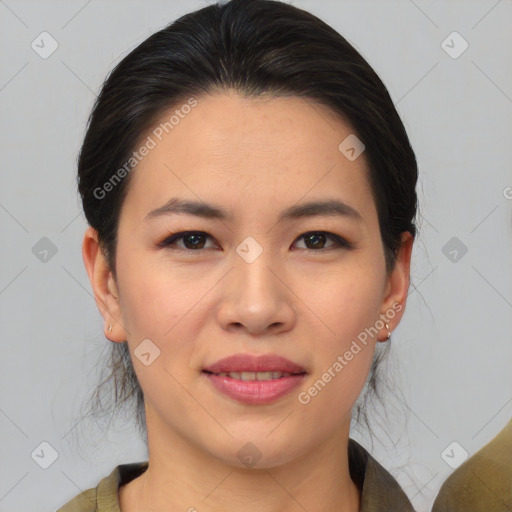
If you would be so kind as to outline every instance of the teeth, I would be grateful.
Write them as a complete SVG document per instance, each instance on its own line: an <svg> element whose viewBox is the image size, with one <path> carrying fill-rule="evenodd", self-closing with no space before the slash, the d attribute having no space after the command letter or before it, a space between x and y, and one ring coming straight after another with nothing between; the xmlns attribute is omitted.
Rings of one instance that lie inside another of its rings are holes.
<svg viewBox="0 0 512 512"><path fill-rule="evenodd" d="M285 377L292 375L291 373L275 371L269 371L267 372L221 372L217 375L224 377L227 376L234 379L245 381L267 381L280 378Z"/></svg>
<svg viewBox="0 0 512 512"><path fill-rule="evenodd" d="M258 372L254 375L256 375L256 380L261 381L265 381L272 380L272 374L273 372ZM275 372L277 374L279 374L279 372ZM274 377L277 378L279 377Z"/></svg>

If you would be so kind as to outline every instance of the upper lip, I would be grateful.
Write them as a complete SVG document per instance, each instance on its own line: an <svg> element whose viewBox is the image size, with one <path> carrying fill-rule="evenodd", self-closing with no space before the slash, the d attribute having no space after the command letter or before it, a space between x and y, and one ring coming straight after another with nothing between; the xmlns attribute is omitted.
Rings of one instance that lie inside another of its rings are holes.
<svg viewBox="0 0 512 512"><path fill-rule="evenodd" d="M214 373L229 372L265 372L276 371L290 373L294 374L305 373L305 369L298 364L293 362L286 358L275 354L256 355L244 354L237 354L221 359L209 366L203 368L203 371Z"/></svg>

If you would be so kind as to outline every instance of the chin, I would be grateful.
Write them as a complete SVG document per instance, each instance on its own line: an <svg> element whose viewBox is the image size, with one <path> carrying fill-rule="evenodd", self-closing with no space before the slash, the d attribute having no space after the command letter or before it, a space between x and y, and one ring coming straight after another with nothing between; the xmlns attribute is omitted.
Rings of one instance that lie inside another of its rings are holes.
<svg viewBox="0 0 512 512"><path fill-rule="evenodd" d="M264 429L254 429L253 435L246 430L242 433L236 434L230 430L234 437L225 436L223 441L207 448L213 455L224 463L238 468L255 469L268 469L285 465L295 460L306 448L304 446L302 451L291 435L284 431L280 432Z"/></svg>

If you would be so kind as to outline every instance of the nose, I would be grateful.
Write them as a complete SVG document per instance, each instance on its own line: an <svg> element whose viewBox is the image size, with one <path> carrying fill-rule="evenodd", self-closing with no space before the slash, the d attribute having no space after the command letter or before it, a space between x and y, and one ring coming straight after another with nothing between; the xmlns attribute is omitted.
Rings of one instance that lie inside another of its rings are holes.
<svg viewBox="0 0 512 512"><path fill-rule="evenodd" d="M293 300L295 296L287 283L285 271L263 251L253 262L237 255L235 259L234 268L227 274L217 318L223 329L230 331L245 331L253 336L274 334L291 329L295 320L295 310L293 306Z"/></svg>

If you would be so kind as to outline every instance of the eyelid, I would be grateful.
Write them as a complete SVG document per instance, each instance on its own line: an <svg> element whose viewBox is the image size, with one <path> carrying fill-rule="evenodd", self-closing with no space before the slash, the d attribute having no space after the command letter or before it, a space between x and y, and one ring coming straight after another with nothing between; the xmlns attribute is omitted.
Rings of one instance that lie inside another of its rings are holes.
<svg viewBox="0 0 512 512"><path fill-rule="evenodd" d="M164 248L168 247L173 243L179 240L188 235L196 234L203 235L210 239L214 240L214 237L203 231L197 230L187 230L183 231L179 231L169 235L162 241L157 244L160 247ZM177 248L176 250L180 251L193 252L199 252L205 249L200 249L196 250L188 249Z"/></svg>
<svg viewBox="0 0 512 512"><path fill-rule="evenodd" d="M315 234L324 234L328 238L334 241L334 245L326 248L314 249L305 248L304 250L311 252L326 252L330 250L343 249L349 250L355 248L354 244L350 242L345 238L329 231L321 230L310 230L300 234L299 236L294 239L293 245L299 240L308 235ZM179 231L167 236L163 241L157 244L159 248L169 248L172 244L188 235L195 234L204 235L208 238L214 240L214 237L203 231L197 230L187 230L183 231ZM202 248L198 249L174 248L170 248L173 250L190 253L195 252L199 253L206 250Z"/></svg>

